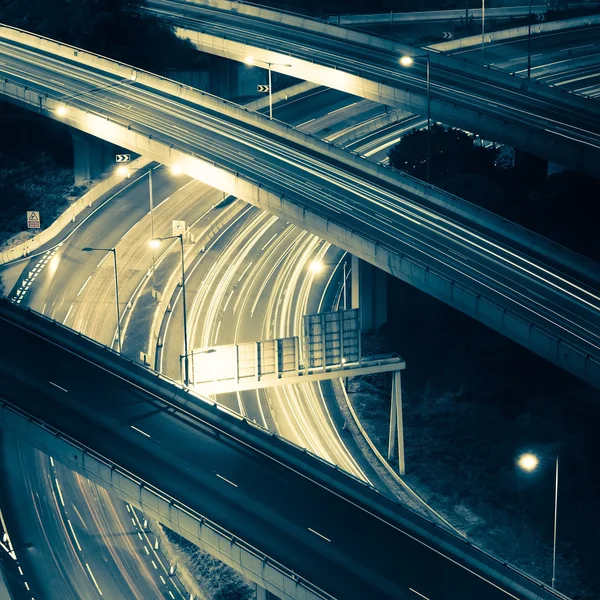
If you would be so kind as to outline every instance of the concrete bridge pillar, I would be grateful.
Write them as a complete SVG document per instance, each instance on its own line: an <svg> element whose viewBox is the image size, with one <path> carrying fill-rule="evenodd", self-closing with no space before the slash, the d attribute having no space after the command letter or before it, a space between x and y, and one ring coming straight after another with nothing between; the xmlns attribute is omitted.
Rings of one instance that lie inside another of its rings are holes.
<svg viewBox="0 0 600 600"><path fill-rule="evenodd" d="M257 584L256 587L256 600L279 600L278 597L277 597L270 592L263 588Z"/></svg>
<svg viewBox="0 0 600 600"><path fill-rule="evenodd" d="M114 145L82 132L72 129L70 132L73 140L74 174L74 180L76 185L82 185L86 184L103 173L114 163L116 151L116 147Z"/></svg>
<svg viewBox="0 0 600 600"><path fill-rule="evenodd" d="M388 314L387 289L387 273L352 255L351 268L351 307L360 309L362 329L364 333L375 331L381 327L387 322Z"/></svg>

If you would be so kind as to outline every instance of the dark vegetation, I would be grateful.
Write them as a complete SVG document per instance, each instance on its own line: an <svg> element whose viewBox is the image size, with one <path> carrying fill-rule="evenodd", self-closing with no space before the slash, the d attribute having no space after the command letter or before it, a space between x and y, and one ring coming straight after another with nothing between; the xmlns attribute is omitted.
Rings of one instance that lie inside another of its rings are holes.
<svg viewBox="0 0 600 600"><path fill-rule="evenodd" d="M100 54L156 72L176 68L180 70L196 68L206 64L207 59L187 42L178 39L162 21L140 10L142 0L0 0L0 22L81 47ZM22 109L0 102L0 122L2 134L0 138L0 242L26 229L25 210L41 210L42 226L48 226L67 207L70 195L76 195L82 191L73 186L71 142L67 127Z"/></svg>
<svg viewBox="0 0 600 600"><path fill-rule="evenodd" d="M48 225L68 206L68 197L80 193L73 183L71 147L70 137L66 126L35 114L8 104L0 103L0 186L0 246L4 240L21 231L26 230L26 210L41 210L42 226Z"/></svg>
<svg viewBox="0 0 600 600"><path fill-rule="evenodd" d="M534 473L525 474L515 466L516 456L529 450L548 457L560 454L560 470L557 567L557 588L575 599L596 600L600 595L600 576L597 567L600 556L596 540L600 532L597 516L600 482L595 474L600 452L597 424L600 417L600 393L497 333L398 280L390 280L389 305L398 308L390 313L390 322L382 331L363 340L363 353L399 352L408 364L403 379L403 390L407 479L429 502L479 545L549 584L551 569L554 488L554 463L549 459ZM389 415L389 376L381 375L353 385L359 392L353 395L354 405L381 449L386 446Z"/></svg>
<svg viewBox="0 0 600 600"><path fill-rule="evenodd" d="M599 392L474 320L398 280L390 279L389 298L389 323L380 333L365 337L362 350L367 354L396 351L406 359L407 369L403 378L404 416L408 481L477 544L549 584L551 571L554 495L554 464L551 458L560 455L557 573L557 588L575 599L593 600L600 597L599 552L596 539L600 532L597 516L600 482L594 474L600 451L600 440L596 432L600 411ZM597 181L567 171L546 179L535 160L531 170L520 171L496 149L480 149L465 133L437 128L433 133L433 183L598 258L598 248L589 219L594 221ZM353 385L356 408L379 447L386 447L389 413L389 376L377 376ZM426 143L425 131L405 137L391 155L395 166L423 178L425 171ZM548 458L535 473L525 473L516 467L515 458L528 450Z"/></svg>
<svg viewBox="0 0 600 600"><path fill-rule="evenodd" d="M121 61L155 72L170 68L191 68L206 60L189 43L178 39L169 26L159 19L139 8L144 4L141 0L0 0L0 22L40 34Z"/></svg>
<svg viewBox="0 0 600 600"><path fill-rule="evenodd" d="M184 538L166 527L162 526L164 532L171 544L182 552L185 558L187 568L197 581L205 593L213 600L250 600L255 598L255 590L245 582L237 572Z"/></svg>
<svg viewBox="0 0 600 600"><path fill-rule="evenodd" d="M434 125L431 132L431 182L443 189L536 232L595 260L600 260L600 240L596 226L600 212L598 200L598 179L569 171L554 174L546 178L545 163L528 156L524 162L517 160L515 165L505 149L482 148L476 139L460 130ZM422 179L426 178L427 130L420 130L404 137L390 152L390 163L394 167Z"/></svg>

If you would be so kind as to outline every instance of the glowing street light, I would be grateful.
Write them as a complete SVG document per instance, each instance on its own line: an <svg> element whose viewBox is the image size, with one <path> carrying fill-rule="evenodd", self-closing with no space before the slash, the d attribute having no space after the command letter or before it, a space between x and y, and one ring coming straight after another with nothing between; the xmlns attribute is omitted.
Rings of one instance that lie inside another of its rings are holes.
<svg viewBox="0 0 600 600"><path fill-rule="evenodd" d="M532 471L536 469L539 463L538 457L531 453L527 453L520 456L517 463L523 470L528 471Z"/></svg>
<svg viewBox="0 0 600 600"><path fill-rule="evenodd" d="M58 106L55 111L58 116L61 117L65 116L67 113L67 109L66 105L62 104Z"/></svg>
<svg viewBox="0 0 600 600"><path fill-rule="evenodd" d="M317 274L321 273L324 270L325 266L323 262L319 260L313 260L309 265L309 269L312 273Z"/></svg>
<svg viewBox="0 0 600 600"><path fill-rule="evenodd" d="M182 172L180 165L173 165L170 169L171 173L176 176L181 174Z"/></svg>
<svg viewBox="0 0 600 600"><path fill-rule="evenodd" d="M292 67L292 64L274 63L266 61L258 60L251 56L247 56L244 60L245 64L249 66L253 66L258 62L268 66L268 77L269 99L269 117L272 121L273 118L272 97L272 81L271 66Z"/></svg>
<svg viewBox="0 0 600 600"><path fill-rule="evenodd" d="M551 460L555 462L555 483L554 506L553 549L552 572L551 587L555 589L556 567L556 552L557 530L558 487L559 479L559 457L539 457L531 453L525 453L518 458L517 465L525 471L532 472L538 467L540 460Z"/></svg>
<svg viewBox="0 0 600 600"><path fill-rule="evenodd" d="M117 175L128 178L132 175L130 169L122 165L121 165L117 167L116 171Z"/></svg>
<svg viewBox="0 0 600 600"><path fill-rule="evenodd" d="M400 65L406 67L411 67L414 63L414 58L426 58L426 86L427 108L427 151L426 164L427 172L426 179L429 184L431 181L431 119L430 115L431 99L430 72L431 61L430 60L430 53L423 54L414 56L404 55L399 60Z"/></svg>
<svg viewBox="0 0 600 600"><path fill-rule="evenodd" d="M162 242L171 239L179 238L181 250L182 289L183 309L183 321L184 343L184 363L183 384L187 387L189 383L189 355L188 346L187 323L186 293L185 282L185 268L184 247L183 234L150 239L149 246L154 249L160 247Z"/></svg>
<svg viewBox="0 0 600 600"><path fill-rule="evenodd" d="M334 266L338 267L339 263L333 264L327 264L322 261L318 259L314 259L308 266L308 270L315 276L321 274L324 270L326 266ZM347 266L345 258L343 261L343 281L342 288L343 310L347 310Z"/></svg>

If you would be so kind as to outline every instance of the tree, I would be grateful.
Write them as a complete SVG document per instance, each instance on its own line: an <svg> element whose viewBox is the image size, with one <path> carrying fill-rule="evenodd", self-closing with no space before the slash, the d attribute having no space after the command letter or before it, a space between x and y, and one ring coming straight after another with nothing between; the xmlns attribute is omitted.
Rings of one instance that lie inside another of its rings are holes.
<svg viewBox="0 0 600 600"><path fill-rule="evenodd" d="M489 175L493 172L498 151L492 148L483 148L475 145L473 136L459 129L449 128L434 124L431 129L430 135L431 159L431 177L432 183L439 183L457 173L471 173ZM403 137L399 143L392 148L389 156L391 165L398 170L404 171L423 180L426 176L427 150L427 129L413 132Z"/></svg>

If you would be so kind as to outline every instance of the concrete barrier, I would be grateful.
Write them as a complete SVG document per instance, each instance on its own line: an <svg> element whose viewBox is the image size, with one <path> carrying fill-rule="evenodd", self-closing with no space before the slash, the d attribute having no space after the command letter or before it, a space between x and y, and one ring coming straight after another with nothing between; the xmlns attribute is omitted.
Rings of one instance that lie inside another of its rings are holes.
<svg viewBox="0 0 600 600"><path fill-rule="evenodd" d="M72 204L47 228L42 231L33 238L0 253L0 265L6 264L13 261L27 256L55 238L67 227L85 210L89 208L102 196L123 181L123 176L113 173L108 175ZM143 169L150 161L142 156L128 164L129 169Z"/></svg>
<svg viewBox="0 0 600 600"><path fill-rule="evenodd" d="M531 24L531 35L573 28L591 26L600 23L600 15L591 15L589 16L579 17L554 21ZM441 52L450 52L454 50L467 48L481 44L481 35L475 35L427 46L427 48ZM525 25L508 29L486 33L485 38L486 43L507 40L527 36L529 31L529 26Z"/></svg>
<svg viewBox="0 0 600 600"><path fill-rule="evenodd" d="M392 24L415 23L435 21L464 21L466 16L466 9L453 9L449 10L434 10L407 12L393 12L374 14L347 14L327 17L327 22L343 26L351 26L355 24ZM517 17L526 17L529 13L529 5L521 6L499 7L486 8L485 13L486 19L505 19ZM532 4L531 9L532 14L545 14L549 6L545 4ZM480 20L482 12L481 8L468 8L468 19ZM581 6L591 6L586 3Z"/></svg>

